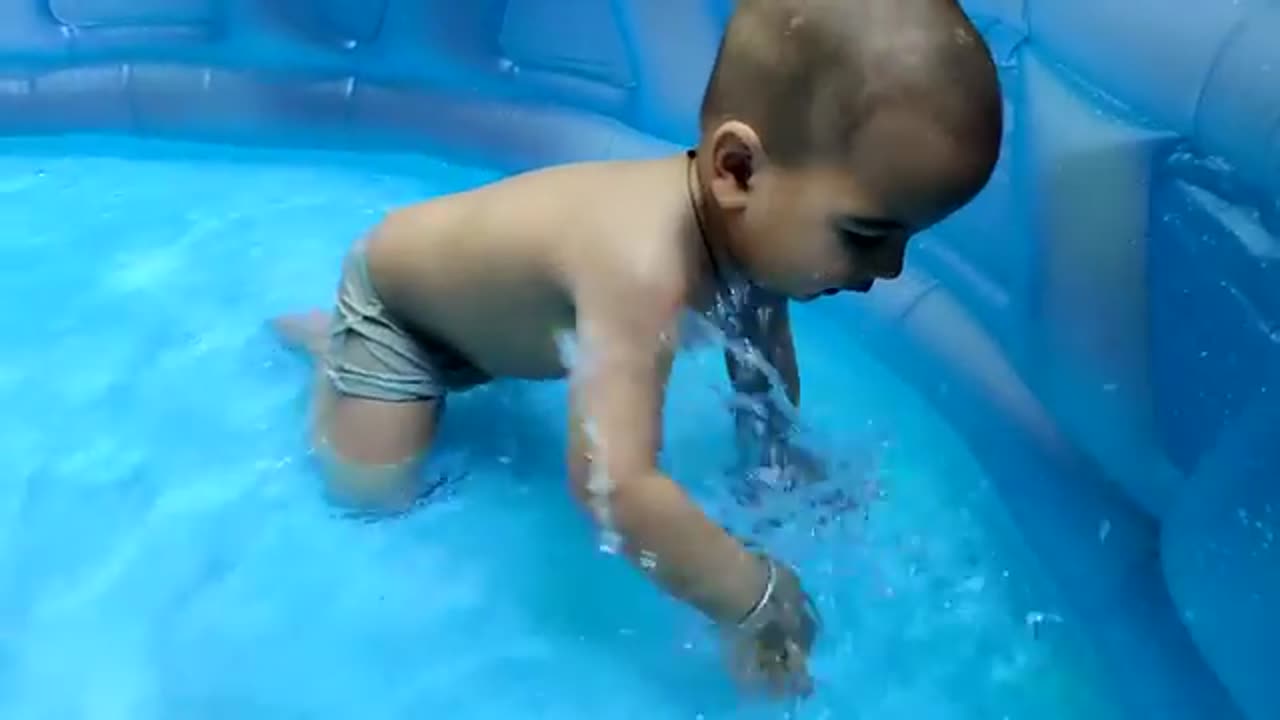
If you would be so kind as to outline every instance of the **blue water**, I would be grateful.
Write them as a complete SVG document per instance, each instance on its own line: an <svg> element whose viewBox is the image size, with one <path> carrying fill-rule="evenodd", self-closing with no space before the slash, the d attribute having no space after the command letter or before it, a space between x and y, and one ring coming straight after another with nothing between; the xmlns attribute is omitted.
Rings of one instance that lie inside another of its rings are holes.
<svg viewBox="0 0 1280 720"><path fill-rule="evenodd" d="M1078 631L1057 626L1052 590L1039 578L974 460L922 400L864 353L821 302L798 311L794 322L805 383L806 439L829 453L840 469L837 480L862 506L819 528L805 514L759 541L796 563L827 618L827 632L814 658L818 694L796 709L744 699L728 685L706 623L657 593L619 558L606 554L563 488L564 385L498 384L453 401L432 472L452 481L426 507L396 521L362 522L324 506L303 437L307 367L280 347L263 323L273 314L329 303L344 249L388 208L494 179L499 173L422 157L267 151L95 138L0 141L0 402L0 717L14 720L370 718L863 718L964 719L1108 717L1106 697ZM781 509L744 510L725 498L731 439L720 355L709 350L678 362L668 414L666 460L673 473L723 522L748 528Z"/></svg>

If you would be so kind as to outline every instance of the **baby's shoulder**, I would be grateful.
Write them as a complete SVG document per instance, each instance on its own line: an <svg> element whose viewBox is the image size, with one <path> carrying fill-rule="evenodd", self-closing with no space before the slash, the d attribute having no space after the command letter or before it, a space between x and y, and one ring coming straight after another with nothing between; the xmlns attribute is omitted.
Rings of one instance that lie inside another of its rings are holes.
<svg viewBox="0 0 1280 720"><path fill-rule="evenodd" d="M681 247L689 213L689 202L686 192L679 184L680 176L662 161L613 161L566 165L512 178L499 197L491 198L493 212L502 214L528 231L540 233L569 245L574 252L601 260L612 258L641 271L652 265L659 265Z"/></svg>

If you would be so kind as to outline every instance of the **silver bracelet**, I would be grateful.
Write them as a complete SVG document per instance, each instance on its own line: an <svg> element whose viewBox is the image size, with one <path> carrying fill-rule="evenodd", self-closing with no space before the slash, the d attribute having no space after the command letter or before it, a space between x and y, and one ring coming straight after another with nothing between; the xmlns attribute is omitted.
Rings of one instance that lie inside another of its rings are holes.
<svg viewBox="0 0 1280 720"><path fill-rule="evenodd" d="M775 592L777 580L777 567L772 559L762 555L767 565L767 582L760 598L738 623L739 629L747 629L754 623L769 605Z"/></svg>

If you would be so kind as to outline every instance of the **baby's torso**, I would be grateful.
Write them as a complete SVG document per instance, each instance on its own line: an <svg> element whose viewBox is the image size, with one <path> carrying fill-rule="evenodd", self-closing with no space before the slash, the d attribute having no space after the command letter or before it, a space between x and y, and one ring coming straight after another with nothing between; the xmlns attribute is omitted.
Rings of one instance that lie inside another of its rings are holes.
<svg viewBox="0 0 1280 720"><path fill-rule="evenodd" d="M433 342L444 343L491 377L555 379L566 374L565 341L575 331L575 285L588 274L594 283L640 264L664 274L691 274L688 264L699 252L688 252L687 241L660 221L665 215L677 215L684 208L671 199L670 176L680 165L658 163L625 166L591 165L521 176L472 192L393 212L367 240L370 275L375 288L399 319ZM677 334L684 349L722 342L746 296L731 283L711 301L689 302L701 309L681 312ZM646 196L651 174L661 176L666 196Z"/></svg>
<svg viewBox="0 0 1280 720"><path fill-rule="evenodd" d="M573 307L552 273L531 244L515 242L521 238L474 231L464 236L450 230L448 223L438 226L405 216L391 218L368 241L370 273L374 286L396 318L428 342L445 346L492 377L553 378L561 373L552 334L556 328L572 328Z"/></svg>

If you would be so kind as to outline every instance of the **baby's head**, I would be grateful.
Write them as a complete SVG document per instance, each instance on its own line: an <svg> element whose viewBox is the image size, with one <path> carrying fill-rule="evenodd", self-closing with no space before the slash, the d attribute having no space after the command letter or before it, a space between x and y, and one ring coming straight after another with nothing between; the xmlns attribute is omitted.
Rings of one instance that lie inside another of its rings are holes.
<svg viewBox="0 0 1280 720"><path fill-rule="evenodd" d="M995 69L985 44L954 0L740 0L724 37L702 106L699 171L707 200L718 217L735 261L759 284L793 298L804 299L843 289L867 289L875 278L891 278L900 274L907 237L943 219L970 201L988 181L998 155L1002 132L1002 107Z"/></svg>

